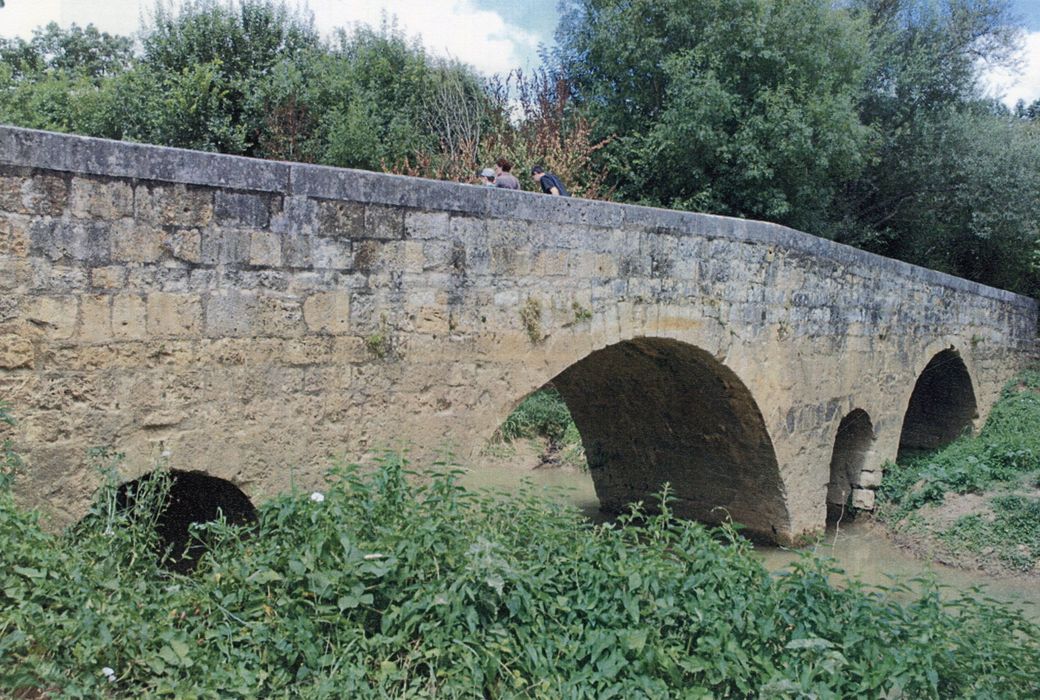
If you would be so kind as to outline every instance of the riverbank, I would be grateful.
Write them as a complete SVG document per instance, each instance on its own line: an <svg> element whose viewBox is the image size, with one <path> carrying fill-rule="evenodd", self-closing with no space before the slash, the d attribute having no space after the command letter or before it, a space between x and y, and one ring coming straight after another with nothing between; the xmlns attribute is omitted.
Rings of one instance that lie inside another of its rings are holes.
<svg viewBox="0 0 1040 700"><path fill-rule="evenodd" d="M952 566L980 570L995 575L1014 575L1040 581L1040 391L1040 373L1029 371L1008 384L978 436L962 438L934 453L908 457L888 466L878 494L877 520L885 525L892 539L920 556Z"/></svg>

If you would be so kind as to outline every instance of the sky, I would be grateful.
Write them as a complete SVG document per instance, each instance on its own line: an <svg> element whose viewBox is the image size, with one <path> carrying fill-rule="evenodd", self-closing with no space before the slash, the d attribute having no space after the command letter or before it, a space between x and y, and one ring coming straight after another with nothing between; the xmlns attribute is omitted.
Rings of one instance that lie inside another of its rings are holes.
<svg viewBox="0 0 1040 700"><path fill-rule="evenodd" d="M323 34L358 21L376 26L384 15L397 18L398 26L410 37L418 36L428 51L437 55L451 57L472 65L486 74L503 73L517 67L529 70L539 65L538 49L552 45L555 26L559 17L558 0L288 0L287 5L310 9L317 27ZM33 29L54 20L61 25L94 23L100 30L129 35L137 30L156 0L6 0L6 7L0 10L0 36L30 38ZM1040 97L1040 0L1013 0L1014 9L1023 19L1027 32L1024 37L1021 72L990 70L985 74L988 93L1012 105L1019 99L1031 102Z"/></svg>

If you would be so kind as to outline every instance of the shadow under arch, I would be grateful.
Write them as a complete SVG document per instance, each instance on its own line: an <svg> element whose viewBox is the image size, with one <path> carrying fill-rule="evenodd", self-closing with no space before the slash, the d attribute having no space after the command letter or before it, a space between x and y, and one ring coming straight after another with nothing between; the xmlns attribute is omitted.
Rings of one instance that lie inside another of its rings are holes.
<svg viewBox="0 0 1040 700"><path fill-rule="evenodd" d="M249 498L232 482L197 471L184 471L172 469L168 471L169 483L162 509L155 517L155 528L158 535L160 549L170 551L163 565L170 570L187 574L194 569L205 547L192 537L189 529L192 524L216 521L222 517L230 524L241 525L257 522L257 513ZM161 472L151 472L137 479L121 484L116 490L116 507L121 510L131 509L139 497L149 499L154 491L150 486Z"/></svg>
<svg viewBox="0 0 1040 700"><path fill-rule="evenodd" d="M862 409L854 409L842 419L836 432L830 466L827 496L828 520L838 520L844 513L853 489L860 484L859 480L868 457L871 452L875 438L873 425L868 413Z"/></svg>
<svg viewBox="0 0 1040 700"><path fill-rule="evenodd" d="M950 348L935 354L918 377L908 403L901 432L897 458L903 458L920 452L936 450L950 443L973 428L973 422L978 416L978 408L972 381L966 366L956 349Z"/></svg>
<svg viewBox="0 0 1040 700"><path fill-rule="evenodd" d="M672 506L677 515L714 524L729 518L744 525L746 533L759 539L784 542L789 536L790 522L775 452L760 410L748 389L731 370L700 348L672 339L643 337L621 342L590 353L551 380L564 399L579 430L601 509L618 512L631 502L645 499L652 506L652 496L668 481L676 499Z"/></svg>

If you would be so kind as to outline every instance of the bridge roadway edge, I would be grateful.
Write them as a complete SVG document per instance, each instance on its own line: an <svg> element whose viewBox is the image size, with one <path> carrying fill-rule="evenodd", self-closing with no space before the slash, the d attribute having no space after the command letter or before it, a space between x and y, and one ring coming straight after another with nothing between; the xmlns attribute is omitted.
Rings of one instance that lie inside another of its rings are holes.
<svg viewBox="0 0 1040 700"><path fill-rule="evenodd" d="M586 227L598 231L615 229L639 232L641 246L658 234L669 239L695 238L721 250L740 250L742 246L778 252L789 268L826 265L829 275L846 274L848 279L869 277L906 280L936 298L950 294L959 329L899 343L900 363L907 365L906 375L888 379L889 384L908 384L899 406L881 409L881 396L859 400L853 394L870 392L824 390L820 401L799 402L800 388L792 383L799 373L811 378L813 361L804 347L796 352L799 368L778 379L756 378L752 349L765 335L758 329L728 346L722 332L688 336L735 370L762 407L763 416L778 451L787 491L818 488L821 461L833 446L837 423L850 409L871 404L878 438L873 450L878 462L894 454L897 418L883 414L902 415L916 373L933 353L955 345L978 385L980 421L986 415L1001 382L1035 353L1037 305L1034 300L920 267L882 257L775 224L709 215L575 199L551 199L534 193L512 192L398 176L301 164L266 161L0 126L0 167L116 179L134 183L169 183L232 192L246 196L261 194L310 201L351 202L402 211L437 212L484 221L523 222L528 227ZM656 320L648 320L646 310L629 310L627 298L618 305L624 312L591 304L590 329L617 326L589 342L572 338L574 323L560 322L555 308L547 325L558 330L555 335L530 348L517 348L527 328L511 328L507 354L535 367L514 382L494 378L512 394L535 387L610 338L620 342L674 324L702 325L704 317L684 307L665 323L663 310ZM959 299L985 300L985 314L997 314L1017 326L1005 336L991 319L979 334L965 332L970 315ZM523 393L491 399L482 411L490 416L466 422L465 436L487 434L488 426L521 397ZM815 495L808 504L788 507L798 511L789 533L792 537L814 529L822 507ZM266 494L278 490L285 479L260 478L225 467L225 474ZM55 340L32 337L38 375L59 369L41 360L56 353L46 347ZM71 336L60 340L88 339L83 328L86 302L80 301ZM25 314L8 322L8 337L28 337L33 332L16 330L18 321L25 327ZM812 449L778 443L809 435L820 443ZM151 444L161 435L175 435L160 419L151 429ZM353 377L369 374L370 357L356 362ZM0 368L0 375L23 376L31 366ZM375 371L389 387L400 375ZM660 309L676 309L685 303L669 297ZM480 368L489 366L486 347L479 361L465 363ZM815 462L811 468L787 468L802 458ZM328 329L319 325L308 327L327 341ZM873 341L856 352L867 354L878 349ZM80 504L62 514L66 520L83 508ZM368 435L359 445L377 443L379 436ZM984 352L993 343L1000 351L990 358ZM440 434L453 439L461 438L441 426ZM87 475L73 481L80 486L92 483ZM561 359L549 356L561 347L567 356ZM785 323L783 318L769 327L770 334ZM138 436L136 453L148 441ZM134 432L122 424L115 434ZM357 336L366 343L378 333ZM683 336L684 331L671 330L670 337ZM350 263L356 277L358 268L356 259ZM352 295L361 283L351 282ZM880 465L871 463L869 471L877 471ZM260 264L243 266L250 269L265 267ZM572 252L568 269L575 268ZM468 397L470 407L480 402ZM903 304L899 314L909 313ZM167 333L171 343L179 340ZM200 469L204 460L195 459Z"/></svg>

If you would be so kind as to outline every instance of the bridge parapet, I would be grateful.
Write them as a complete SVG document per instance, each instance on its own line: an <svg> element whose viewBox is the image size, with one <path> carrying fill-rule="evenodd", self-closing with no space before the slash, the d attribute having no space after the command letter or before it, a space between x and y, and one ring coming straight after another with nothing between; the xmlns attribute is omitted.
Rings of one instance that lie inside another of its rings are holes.
<svg viewBox="0 0 1040 700"><path fill-rule="evenodd" d="M1038 307L1030 299L880 257L773 224L299 164L278 163L0 127L0 398L11 403L20 422L12 435L31 463L22 493L66 523L79 516L98 478L86 465L86 447L112 444L140 474L164 451L180 469L200 469L238 484L254 499L299 484L317 483L331 456L359 457L372 448L407 446L419 461L446 448L471 460L512 407L532 390L556 378L580 423L603 503L617 505L669 481L680 482L692 516L723 507L765 535L787 540L821 527L839 424L857 409L874 440L863 453L846 485L870 489L884 459L895 456L914 385L934 357L946 351L963 363L980 421L1006 380L1033 355ZM932 402L955 400L931 388Z"/></svg>

